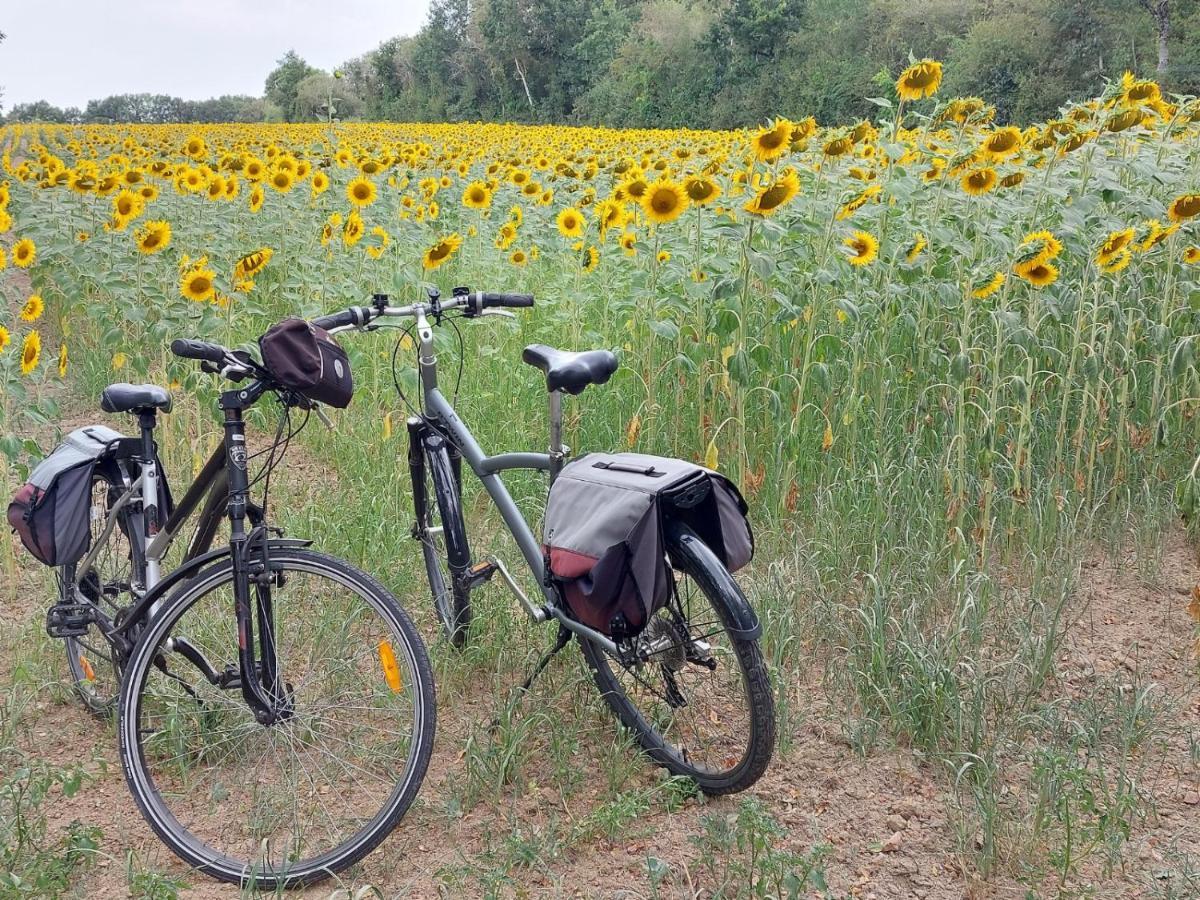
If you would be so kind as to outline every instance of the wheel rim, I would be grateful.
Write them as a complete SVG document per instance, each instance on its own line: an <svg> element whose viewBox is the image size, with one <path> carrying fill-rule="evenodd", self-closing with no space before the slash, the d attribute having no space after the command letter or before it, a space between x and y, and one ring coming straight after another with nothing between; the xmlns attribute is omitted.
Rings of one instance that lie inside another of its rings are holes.
<svg viewBox="0 0 1200 900"><path fill-rule="evenodd" d="M236 663L236 635L230 582L219 573L199 588L200 598L184 610L174 607L152 626L131 678L140 682L133 714L122 722L122 739L134 751L135 785L157 831L170 833L194 863L237 877L286 878L331 870L350 854L383 836L380 831L400 810L418 773L424 714L419 669L400 627L373 597L336 571L291 561L285 588L274 591L281 673L289 683L296 714L272 727L257 724L238 689L221 689L208 684L176 651L164 654L170 672L184 676L201 703L177 679L155 667L150 646L161 648L167 635L186 638L219 670Z"/></svg>
<svg viewBox="0 0 1200 900"><path fill-rule="evenodd" d="M675 766L706 778L729 778L749 759L753 720L750 691L738 645L727 633L716 610L699 584L678 569L669 605L657 611L634 642L649 659L629 666L601 648L592 645L594 660L610 684L614 699L625 707L637 727L653 736L653 749L667 756Z"/></svg>

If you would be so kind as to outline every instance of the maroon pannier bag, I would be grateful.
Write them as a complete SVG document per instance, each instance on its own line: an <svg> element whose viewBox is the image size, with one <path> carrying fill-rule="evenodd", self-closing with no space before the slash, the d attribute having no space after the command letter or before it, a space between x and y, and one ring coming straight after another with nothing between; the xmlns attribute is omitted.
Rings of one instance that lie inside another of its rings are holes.
<svg viewBox="0 0 1200 900"><path fill-rule="evenodd" d="M309 399L343 409L349 405L353 392L353 384L348 355L327 331L299 318L286 318L269 329L259 340L263 364L280 384Z"/></svg>
<svg viewBox="0 0 1200 900"><path fill-rule="evenodd" d="M565 465L551 489L545 515L544 540L550 571L575 619L617 640L635 636L670 598L672 576L664 535L664 522L674 519L686 522L732 572L747 564L753 556L754 540L746 515L748 509L737 487L720 474L687 461L633 453L593 453Z"/></svg>
<svg viewBox="0 0 1200 900"><path fill-rule="evenodd" d="M91 545L90 513L92 476L96 467L122 435L107 426L94 425L71 432L53 452L34 468L27 483L17 491L7 510L7 520L32 555L47 566L71 565L83 557Z"/></svg>

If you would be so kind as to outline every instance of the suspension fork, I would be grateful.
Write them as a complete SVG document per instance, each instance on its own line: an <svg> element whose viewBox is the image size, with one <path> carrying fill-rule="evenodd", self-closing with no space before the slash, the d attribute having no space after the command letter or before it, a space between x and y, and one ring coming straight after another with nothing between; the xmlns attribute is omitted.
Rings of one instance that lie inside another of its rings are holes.
<svg viewBox="0 0 1200 900"><path fill-rule="evenodd" d="M286 694L279 680L272 599L270 591L271 577L265 528L257 523L249 535L246 530L249 502L248 464L243 415L246 391L226 391L221 396L221 407L225 413L224 423L229 495L228 510L235 608L238 634L238 657L242 695L260 724L271 724L288 715ZM255 659L255 616L258 621L258 660ZM258 560L252 564L251 557L256 548L260 548ZM253 608L251 597L251 583L255 586Z"/></svg>
<svg viewBox="0 0 1200 900"><path fill-rule="evenodd" d="M433 427L419 417L411 417L407 422L409 437L409 465L418 517L422 516L432 502L438 504L439 516L452 580L458 585L466 583L471 565L471 554L462 519L461 496L461 454ZM418 519L414 525L414 537L422 539L429 522ZM449 486L447 479L452 480L455 497L440 497ZM428 465L433 497L426 489L426 469Z"/></svg>

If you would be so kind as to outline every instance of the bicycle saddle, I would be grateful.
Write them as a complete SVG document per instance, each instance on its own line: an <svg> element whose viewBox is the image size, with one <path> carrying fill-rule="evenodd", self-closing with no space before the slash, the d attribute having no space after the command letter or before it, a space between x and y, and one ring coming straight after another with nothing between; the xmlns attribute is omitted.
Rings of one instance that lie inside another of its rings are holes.
<svg viewBox="0 0 1200 900"><path fill-rule="evenodd" d="M168 413L172 407L172 399L170 393L164 388L150 384L135 385L127 383L111 384L103 390L100 401L101 409L107 412L126 412L144 409L159 409Z"/></svg>
<svg viewBox="0 0 1200 900"><path fill-rule="evenodd" d="M541 370L546 376L548 391L562 390L577 396L590 384L604 384L618 368L618 361L614 354L606 350L595 350L576 352L558 350L542 344L534 344L526 347L523 352L523 361Z"/></svg>

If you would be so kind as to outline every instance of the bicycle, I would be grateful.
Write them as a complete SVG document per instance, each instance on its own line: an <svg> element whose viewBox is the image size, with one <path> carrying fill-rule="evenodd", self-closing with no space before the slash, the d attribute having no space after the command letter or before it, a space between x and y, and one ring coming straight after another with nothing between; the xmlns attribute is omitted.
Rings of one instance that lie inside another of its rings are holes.
<svg viewBox="0 0 1200 900"><path fill-rule="evenodd" d="M776 723L770 680L758 642L761 624L739 587L711 549L685 524L668 525L667 550L675 575L670 601L635 638L618 642L572 618L556 583L548 575L542 547L501 481L503 471L525 469L547 472L551 485L564 464L568 449L562 445L562 397L608 381L618 365L610 351L565 352L541 345L526 346L522 359L542 371L547 383L550 441L547 453L511 452L487 456L439 388L432 327L459 317L474 320L533 305L532 295L482 292L455 287L452 298L443 302L439 290L429 287L426 302L391 307L387 295L376 295L370 306L351 307L324 320L331 333L355 329L371 331L387 325L389 319L412 319L404 334L414 332L422 406L407 422L409 464L415 512L412 536L420 543L436 613L451 644L461 648L466 642L472 622L471 592L498 573L533 622L558 624L555 646L538 664L523 686L526 690L554 655L575 637L602 696L621 724L633 732L645 753L672 773L690 777L709 795L744 791L764 773L773 753ZM503 562L493 556L476 563L472 558L461 500L463 461L488 493L543 594L536 603L526 595ZM393 354L394 383L396 357L403 344L402 335Z"/></svg>
<svg viewBox="0 0 1200 900"><path fill-rule="evenodd" d="M265 508L271 474L293 436L291 410L320 411L315 403L288 389L247 353L200 341L174 340L174 355L200 361L204 370L242 385L220 393L224 437L176 507L158 470L154 437L158 413L171 410L170 393L154 385L112 385L101 394L104 411L136 415L141 435L114 441L92 475L92 546L81 561L58 570L60 597L47 616L47 631L65 641L72 677L86 706L100 715L110 714L119 697L117 728L123 773L141 814L170 849L193 867L218 879L268 889L317 882L363 858L391 832L414 800L430 759L436 722L433 676L422 639L400 604L376 579L266 525ZM277 396L283 408L274 444L252 455L247 448L244 412L269 393ZM165 573L163 559L185 524L199 509L197 525L180 565ZM212 548L223 520L229 525L228 545ZM250 490L263 481L263 506L253 503ZM265 452L266 460L252 479L251 462Z"/></svg>

